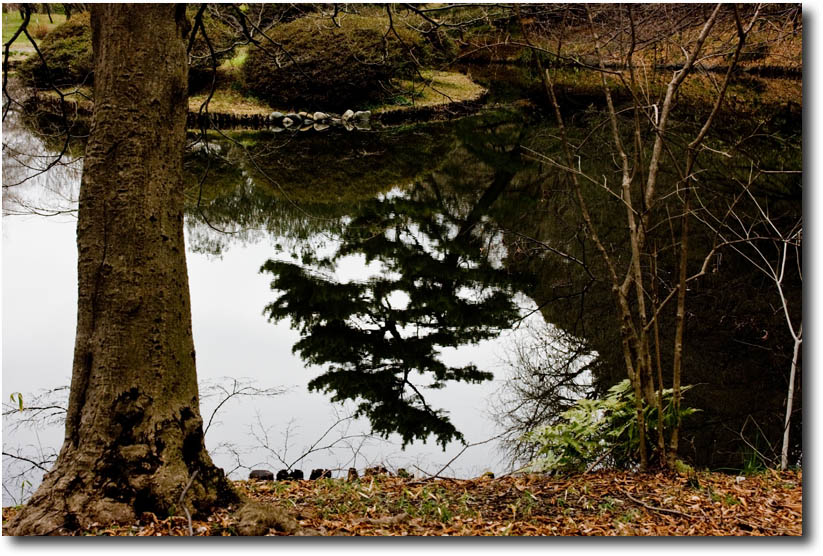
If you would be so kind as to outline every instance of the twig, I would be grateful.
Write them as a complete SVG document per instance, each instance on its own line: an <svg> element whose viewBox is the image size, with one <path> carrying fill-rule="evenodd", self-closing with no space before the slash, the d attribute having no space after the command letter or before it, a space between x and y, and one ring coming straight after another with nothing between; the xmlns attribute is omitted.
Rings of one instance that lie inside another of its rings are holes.
<svg viewBox="0 0 823 556"><path fill-rule="evenodd" d="M604 453L587 468L583 473L584 475L589 473L600 463L609 455L611 454L613 450L618 446L614 444L614 446Z"/></svg>
<svg viewBox="0 0 823 556"><path fill-rule="evenodd" d="M2 456L8 457L29 463L38 468L46 472L50 470L41 465L41 464L25 457L19 456L6 452L2 452ZM48 463L47 461L43 463Z"/></svg>
<svg viewBox="0 0 823 556"><path fill-rule="evenodd" d="M649 505L642 501L633 497L629 494L627 492L623 492L623 494L635 503L649 510L661 513L667 513L684 517L691 519L694 519L700 516L696 516L671 509L658 507Z"/></svg>
<svg viewBox="0 0 823 556"><path fill-rule="evenodd" d="M498 439L502 437L506 433L502 433L495 436L479 442L468 444L456 455L444 465L441 469L431 476L435 478L444 478L439 476L441 473L451 466L451 464L455 461L460 457L470 448L485 444Z"/></svg>
<svg viewBox="0 0 823 556"><path fill-rule="evenodd" d="M438 478L437 476L423 469L417 465L413 463L413 467L424 474L429 476L431 478Z"/></svg>
<svg viewBox="0 0 823 556"><path fill-rule="evenodd" d="M190 513L188 509L184 503L184 497L188 490L191 486L199 471L199 469L193 472L187 484L181 493L179 500L179 504L182 506L187 518L188 534L189 536L193 536L192 520Z"/></svg>
<svg viewBox="0 0 823 556"><path fill-rule="evenodd" d="M777 528L773 528L763 525L751 523L737 518L736 523L739 527L741 525L753 530L758 529L777 535L787 536L792 534L783 529Z"/></svg>
<svg viewBox="0 0 823 556"><path fill-rule="evenodd" d="M234 397L239 397L243 396L254 397L261 396L272 397L284 393L286 390L274 387L262 389L248 385L244 385L236 379L232 379L232 387L230 392L221 384L217 384L209 388L219 390L224 396L212 411L204 430L204 436L208 432L213 423L215 417L221 408Z"/></svg>

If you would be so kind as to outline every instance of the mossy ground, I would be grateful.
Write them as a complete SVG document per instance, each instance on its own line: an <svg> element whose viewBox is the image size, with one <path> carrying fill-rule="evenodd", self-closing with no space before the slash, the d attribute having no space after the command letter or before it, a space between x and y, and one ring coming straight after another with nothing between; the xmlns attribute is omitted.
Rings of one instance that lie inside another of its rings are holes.
<svg viewBox="0 0 823 556"><path fill-rule="evenodd" d="M242 84L256 96L267 101L272 107L287 106L291 109L342 111L349 108L361 109L367 105L381 103L395 94L389 82L396 78L414 75L416 67L429 65L434 58L431 48L420 33L398 21L390 28L387 17L347 14L340 16L335 26L327 16L306 16L271 29L270 36L278 45L278 52L255 48L249 51L248 58L242 69Z"/></svg>
<svg viewBox="0 0 823 556"><path fill-rule="evenodd" d="M239 115L267 115L271 113L273 109L266 104L252 97L246 96L236 89L230 86L217 88L209 102L208 107L209 113L221 113ZM190 111L195 112L199 111L209 95L209 91L202 91L189 96L188 102Z"/></svg>
<svg viewBox="0 0 823 556"><path fill-rule="evenodd" d="M396 83L399 93L387 103L373 107L374 112L400 110L409 107L434 106L480 98L487 90L473 81L471 77L462 73L436 70L421 70L421 78L414 80L400 80ZM225 72L219 82L209 103L209 111L213 113L229 113L239 115L267 115L276 109L286 113L287 107L272 108L265 102L245 94L229 80L225 78L231 70L226 71L226 63L220 70ZM195 93L189 97L189 110L198 111L209 95L209 90Z"/></svg>
<svg viewBox="0 0 823 556"><path fill-rule="evenodd" d="M462 73L437 70L422 70L417 78L412 80L397 80L395 84L399 92L394 98L392 103L377 107L376 111L388 111L402 109L409 106L424 107L478 99L486 92L485 88L472 80L470 76Z"/></svg>

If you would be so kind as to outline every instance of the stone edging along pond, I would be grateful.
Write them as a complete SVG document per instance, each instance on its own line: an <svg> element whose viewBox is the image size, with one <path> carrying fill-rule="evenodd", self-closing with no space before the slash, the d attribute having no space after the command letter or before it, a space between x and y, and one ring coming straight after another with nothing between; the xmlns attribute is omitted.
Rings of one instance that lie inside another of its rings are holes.
<svg viewBox="0 0 823 556"><path fill-rule="evenodd" d="M476 98L434 105L412 106L378 112L348 110L341 115L322 112L307 113L303 112L284 114L280 112L273 112L269 115L261 114L250 114L211 113L207 115L192 111L188 113L187 128L192 129L201 128L208 118L215 129L250 129L259 130L268 129L276 132L288 130L315 131L323 131L335 127L351 130L369 130L374 123L388 126L439 120L445 120L469 115L478 112L484 104L487 92Z"/></svg>
<svg viewBox="0 0 823 556"><path fill-rule="evenodd" d="M388 126L458 118L478 112L483 106L487 97L487 91L477 97L461 101L419 106L410 106L377 112L349 110L340 115L321 112L310 113L306 112L290 113L273 112L269 114L204 113L190 110L187 117L187 129L201 129L205 123L207 128L285 131L307 130L322 131L336 127L348 130L368 130L376 123L383 126ZM71 117L90 118L92 114L93 102L88 100L79 101L64 97L62 107L60 98L52 94L41 94L33 93L24 102L27 110L45 111L58 116L64 112Z"/></svg>

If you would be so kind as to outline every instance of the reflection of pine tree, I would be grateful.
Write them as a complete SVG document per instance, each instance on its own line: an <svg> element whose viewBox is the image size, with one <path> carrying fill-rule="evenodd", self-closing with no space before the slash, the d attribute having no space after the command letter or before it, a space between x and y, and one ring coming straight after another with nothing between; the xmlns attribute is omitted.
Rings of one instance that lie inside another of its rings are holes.
<svg viewBox="0 0 823 556"><path fill-rule="evenodd" d="M442 410L432 408L423 397L423 385L413 381L414 372L426 378L425 388L442 388L449 381L480 382L493 377L473 365L452 368L439 360L439 349L488 340L520 316L513 300L515 280L483 247L489 239L482 226L482 217L511 181L513 174L504 169L495 173L492 182L467 212L447 209L451 205L435 184L419 185L403 196L378 199L365 204L343 234L341 246L333 257L311 261L316 268L333 269L340 258L358 253L383 266L380 274L361 282L340 282L297 264L269 260L261 269L275 275L271 288L283 293L265 309L272 321L290 317L303 336L294 348L309 364L328 364L330 369L310 383L310 389L333 392L333 400L359 399L358 414L370 418L374 431L386 435L397 431L406 443L434 434L441 445L462 437Z"/></svg>

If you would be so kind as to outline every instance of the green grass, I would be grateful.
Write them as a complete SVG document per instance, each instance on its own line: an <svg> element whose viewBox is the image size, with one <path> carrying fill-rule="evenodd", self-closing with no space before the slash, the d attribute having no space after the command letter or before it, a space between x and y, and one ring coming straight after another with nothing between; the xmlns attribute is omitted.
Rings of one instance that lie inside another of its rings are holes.
<svg viewBox="0 0 823 556"><path fill-rule="evenodd" d="M374 107L376 112L392 110L412 105L419 106L429 106L475 99L479 98L486 91L483 87L473 81L470 76L455 72L432 70L422 70L421 74L425 81L415 80L396 80L395 84L402 93L395 96L392 104Z"/></svg>
<svg viewBox="0 0 823 556"><path fill-rule="evenodd" d="M248 47L244 46L235 48L235 53L233 57L224 61L221 65L221 69L232 72L239 71L248 56Z"/></svg>
<svg viewBox="0 0 823 556"><path fill-rule="evenodd" d="M628 524L636 521L642 514L640 511L634 508L630 508L617 518L616 522L624 523Z"/></svg>
<svg viewBox="0 0 823 556"><path fill-rule="evenodd" d="M209 103L209 111L212 113L229 113L240 115L269 114L273 109L266 104L250 96L245 96L239 91L230 86L218 85ZM188 98L189 110L198 111L208 96L208 90L195 93Z"/></svg>
<svg viewBox="0 0 823 556"><path fill-rule="evenodd" d="M36 35L41 30L46 30L50 31L65 21L65 16L58 14L52 14L53 23L49 23L49 17L45 14L32 14L29 24L28 31L39 45L40 39ZM11 39L22 23L22 19L19 13L15 11L10 13L2 12L2 38L4 46ZM34 51L33 47L25 36L21 34L12 45L11 50L16 52L29 53Z"/></svg>

